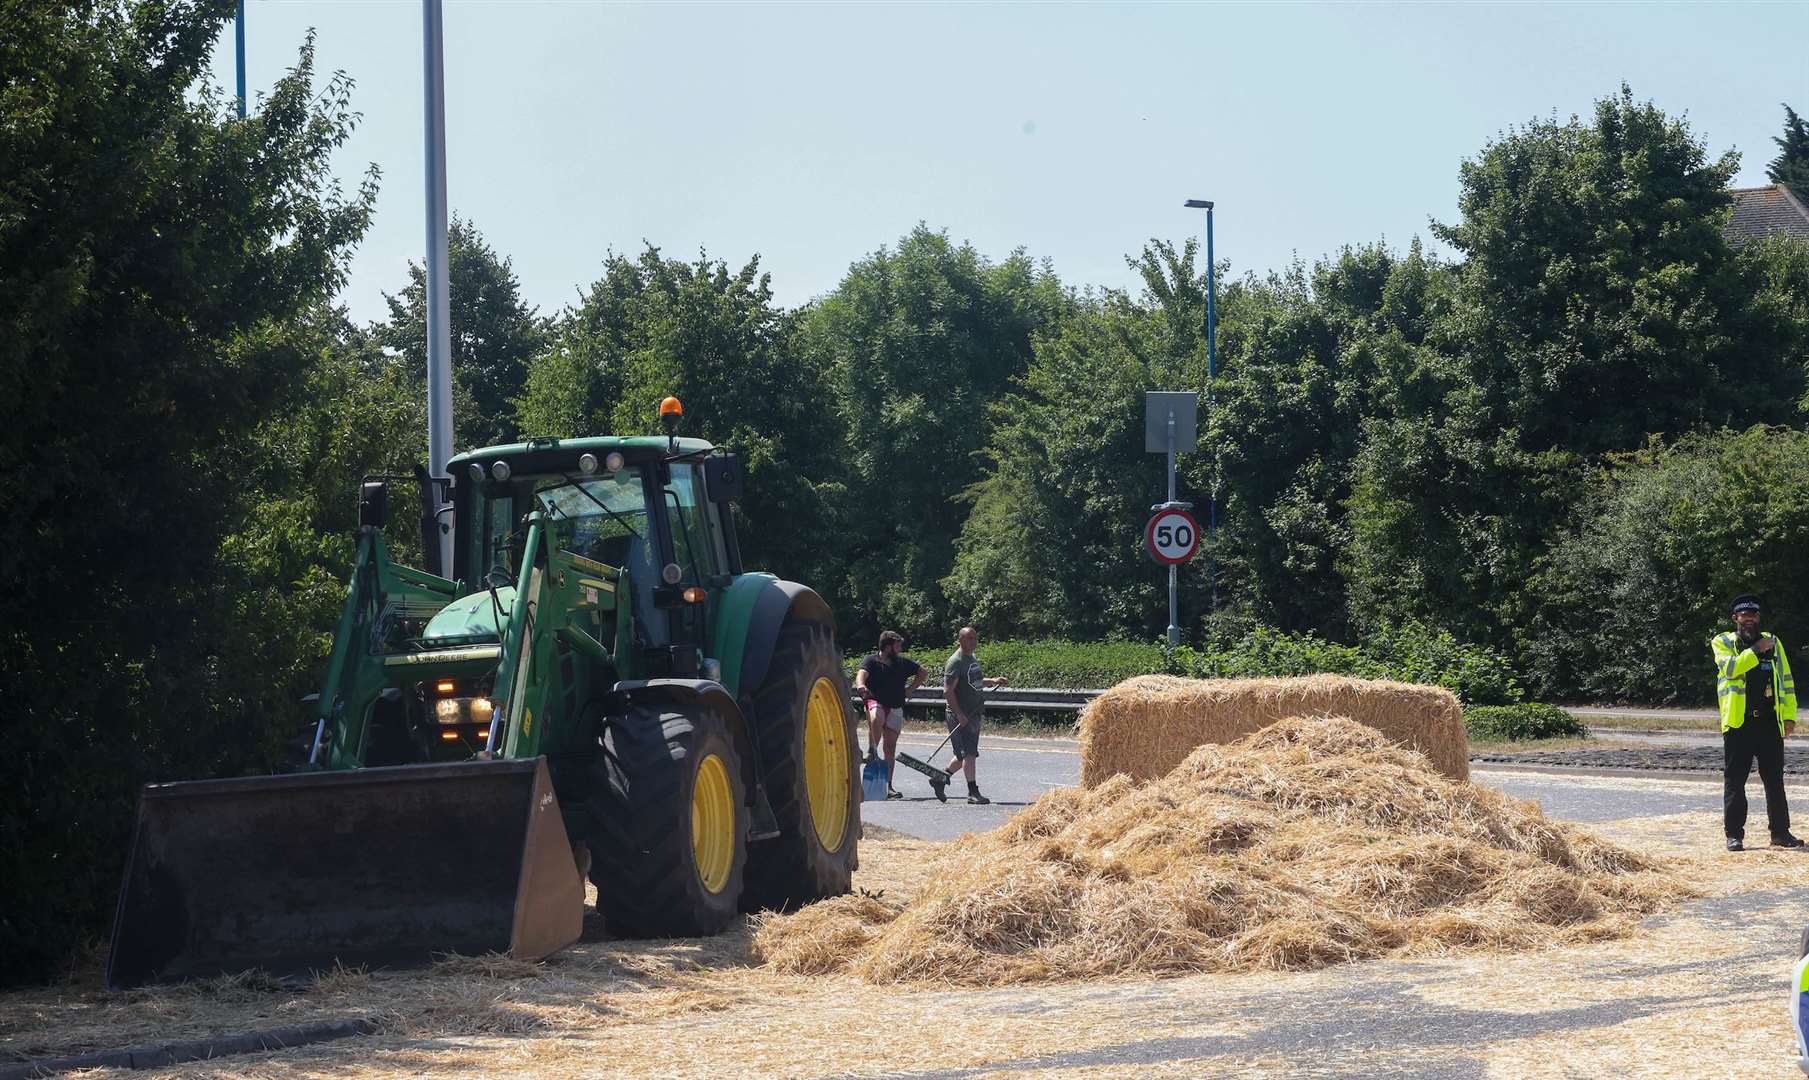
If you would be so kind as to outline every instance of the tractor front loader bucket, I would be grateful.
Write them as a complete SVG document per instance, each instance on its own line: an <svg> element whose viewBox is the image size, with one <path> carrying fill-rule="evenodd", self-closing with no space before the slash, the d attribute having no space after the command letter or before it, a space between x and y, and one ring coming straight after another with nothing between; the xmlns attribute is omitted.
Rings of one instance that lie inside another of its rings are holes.
<svg viewBox="0 0 1809 1080"><path fill-rule="evenodd" d="M546 766L537 759L396 767L148 785L143 791L113 933L107 980L114 989L259 968L278 976L301 975L335 966L403 967L425 965L438 954L503 952L534 960L573 943L580 935L584 893Z"/></svg>

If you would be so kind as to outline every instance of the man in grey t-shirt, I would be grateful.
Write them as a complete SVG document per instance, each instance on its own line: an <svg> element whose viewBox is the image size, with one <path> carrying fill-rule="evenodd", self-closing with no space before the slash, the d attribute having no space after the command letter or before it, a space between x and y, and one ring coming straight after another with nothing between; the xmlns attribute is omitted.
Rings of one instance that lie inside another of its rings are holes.
<svg viewBox="0 0 1809 1080"><path fill-rule="evenodd" d="M985 805L990 802L977 788L975 760L978 753L979 732L984 712L986 691L1006 684L1005 677L985 677L975 651L977 647L977 633L973 627L962 627L958 634L958 648L947 660L944 673L945 697L947 704L946 721L949 727L954 758L945 771L952 777L957 766L962 766L967 783L969 804Z"/></svg>

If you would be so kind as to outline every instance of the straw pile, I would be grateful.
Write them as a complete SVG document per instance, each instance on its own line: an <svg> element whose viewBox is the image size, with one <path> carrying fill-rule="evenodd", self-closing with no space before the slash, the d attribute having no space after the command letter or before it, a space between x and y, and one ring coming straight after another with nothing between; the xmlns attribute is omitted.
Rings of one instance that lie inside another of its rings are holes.
<svg viewBox="0 0 1809 1080"><path fill-rule="evenodd" d="M1093 787L1122 772L1138 781L1164 776L1201 745L1229 743L1286 717L1339 716L1364 724L1402 745L1422 752L1446 777L1468 779L1468 752L1461 707L1456 697L1444 688L1325 675L1303 677L1223 680L1193 680L1167 676L1138 676L1108 690L1084 709L1079 721L1083 787Z"/></svg>
<svg viewBox="0 0 1809 1080"><path fill-rule="evenodd" d="M1292 718L1229 746L1202 746L1162 780L1141 785L1121 775L1094 788L1055 790L990 834L967 838L938 861L944 870L908 905L869 895L840 897L759 922L754 943L755 957L782 973L817 975L842 971L872 982L922 981L992 985L1117 975L1304 968L1385 955L1424 955L1462 948L1518 949L1622 935L1642 916L1691 891L1680 879L1641 856L1544 819L1534 804L1439 775L1424 755L1398 747L1376 731L1341 718Z"/></svg>

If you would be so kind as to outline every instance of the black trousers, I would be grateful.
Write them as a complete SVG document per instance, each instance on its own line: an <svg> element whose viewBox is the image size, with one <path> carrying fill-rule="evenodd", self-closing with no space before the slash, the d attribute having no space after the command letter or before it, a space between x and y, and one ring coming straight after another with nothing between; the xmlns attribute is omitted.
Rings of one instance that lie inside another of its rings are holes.
<svg viewBox="0 0 1809 1080"><path fill-rule="evenodd" d="M1749 718L1742 727L1724 732L1724 825L1726 837L1743 839L1748 808L1745 786L1755 759L1766 798L1769 830L1773 839L1789 834L1790 824L1783 779L1783 740L1775 722Z"/></svg>

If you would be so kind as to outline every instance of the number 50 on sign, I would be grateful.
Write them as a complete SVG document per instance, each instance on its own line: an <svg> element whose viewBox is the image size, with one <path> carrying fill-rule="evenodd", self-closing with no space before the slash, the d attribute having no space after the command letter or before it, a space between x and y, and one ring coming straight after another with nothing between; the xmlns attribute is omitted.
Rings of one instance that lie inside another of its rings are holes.
<svg viewBox="0 0 1809 1080"><path fill-rule="evenodd" d="M1147 549L1157 562L1167 565L1184 563L1197 552L1200 532L1198 523L1190 513L1180 509L1164 509L1152 516L1147 524L1145 537Z"/></svg>

